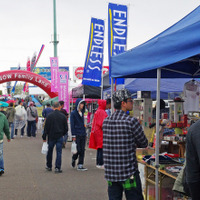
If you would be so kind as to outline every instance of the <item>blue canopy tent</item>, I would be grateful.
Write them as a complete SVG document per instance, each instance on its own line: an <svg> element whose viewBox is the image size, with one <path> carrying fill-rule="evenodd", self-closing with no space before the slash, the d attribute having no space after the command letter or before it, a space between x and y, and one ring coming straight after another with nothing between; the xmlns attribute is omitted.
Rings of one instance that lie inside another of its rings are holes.
<svg viewBox="0 0 200 200"><path fill-rule="evenodd" d="M200 10L200 6L194 10L178 22L169 28L153 38L146 42L126 52L112 57L111 60L111 77L114 78L120 77L133 78L157 78L157 100L156 121L156 152L155 150L156 158L156 199L158 199L158 179L159 157L159 117L160 109L159 111L160 103L160 78L191 78L200 77Z"/></svg>
<svg viewBox="0 0 200 200"><path fill-rule="evenodd" d="M126 79L125 80L125 84L123 85L117 85L117 89L120 89L125 87L127 89L132 93L130 94L136 94L138 90L139 91L151 91L151 97L152 99L156 99L157 85L157 79L153 78L128 78ZM187 82L192 79L185 78L175 79L166 79L166 78L161 80L160 91L160 98L165 99L172 99L176 96L179 96L182 91L183 91L184 85ZM105 99L109 96L111 96L111 88L109 88L103 91L104 100ZM132 95L135 96L137 95Z"/></svg>

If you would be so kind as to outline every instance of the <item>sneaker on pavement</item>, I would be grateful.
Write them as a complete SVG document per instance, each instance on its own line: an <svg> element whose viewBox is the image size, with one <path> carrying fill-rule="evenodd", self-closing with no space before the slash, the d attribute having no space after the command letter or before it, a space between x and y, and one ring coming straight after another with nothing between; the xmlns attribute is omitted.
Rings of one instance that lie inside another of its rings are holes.
<svg viewBox="0 0 200 200"><path fill-rule="evenodd" d="M3 173L4 175L4 170L2 169L0 169L0 177Z"/></svg>
<svg viewBox="0 0 200 200"><path fill-rule="evenodd" d="M87 171L89 169L82 167L84 166L78 166L77 169L79 171Z"/></svg>
<svg viewBox="0 0 200 200"><path fill-rule="evenodd" d="M57 168L55 168L55 173L62 173L62 170Z"/></svg>
<svg viewBox="0 0 200 200"><path fill-rule="evenodd" d="M76 164L76 160L72 159L71 167L72 166L74 168Z"/></svg>
<svg viewBox="0 0 200 200"><path fill-rule="evenodd" d="M48 171L52 171L52 168L46 167L47 172Z"/></svg>

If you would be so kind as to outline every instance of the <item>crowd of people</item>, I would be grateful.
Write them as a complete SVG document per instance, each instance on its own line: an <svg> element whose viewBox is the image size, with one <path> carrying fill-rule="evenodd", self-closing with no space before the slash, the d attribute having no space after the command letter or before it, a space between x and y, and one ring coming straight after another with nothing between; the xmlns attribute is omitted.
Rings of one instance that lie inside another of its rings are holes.
<svg viewBox="0 0 200 200"><path fill-rule="evenodd" d="M109 200L121 200L124 192L127 200L137 199L142 200L143 196L137 161L136 152L136 148L146 148L148 145L148 141L138 120L128 114L133 108L133 101L131 97L131 93L126 89L122 89L115 92L112 97L115 111L112 115L110 111L111 105L111 100L98 100L98 107L93 116L88 148L97 149L96 160L96 167L104 170L108 186L108 192ZM44 121L42 136L43 141L48 143L48 149L46 157L46 170L51 172L53 167L52 162L52 156L55 145L56 147L56 152L55 173L62 173L62 148L65 148L68 136L68 114L64 108L64 101L54 102L52 107L48 103L42 113ZM17 130L21 128L21 136L24 136L24 130L27 123L27 137L36 137L36 120L38 114L33 102L30 102L28 107L25 109L23 102L19 100L18 104L15 108L12 102L6 110L0 110L0 175L4 174L3 147L3 135L6 135L8 142L17 135ZM84 167L86 141L87 137L84 115L86 106L85 99L77 99L73 110L70 115L70 124L72 139L76 144L77 151L72 156L71 166L79 171L87 171L88 169ZM198 133L199 121L189 129L187 140L187 160L186 175L189 185L190 191L195 199L199 199L199 193L197 192L199 185L199 162ZM11 130L10 135L9 126Z"/></svg>

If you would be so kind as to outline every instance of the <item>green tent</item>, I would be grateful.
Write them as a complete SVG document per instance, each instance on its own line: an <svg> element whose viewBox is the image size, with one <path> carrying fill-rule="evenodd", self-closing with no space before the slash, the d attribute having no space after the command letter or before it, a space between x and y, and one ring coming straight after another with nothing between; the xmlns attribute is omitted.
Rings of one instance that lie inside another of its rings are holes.
<svg viewBox="0 0 200 200"><path fill-rule="evenodd" d="M48 103L52 105L54 102L58 102L59 100L58 101L58 96L53 98L52 98L45 101L43 101L42 105L46 105Z"/></svg>

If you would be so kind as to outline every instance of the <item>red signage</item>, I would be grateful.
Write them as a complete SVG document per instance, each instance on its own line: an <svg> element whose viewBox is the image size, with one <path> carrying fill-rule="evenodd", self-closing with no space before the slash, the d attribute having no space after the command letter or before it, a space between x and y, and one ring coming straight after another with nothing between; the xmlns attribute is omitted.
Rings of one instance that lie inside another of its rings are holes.
<svg viewBox="0 0 200 200"><path fill-rule="evenodd" d="M82 79L83 75L83 73L84 67L77 67L75 70L75 77L78 79Z"/></svg>

